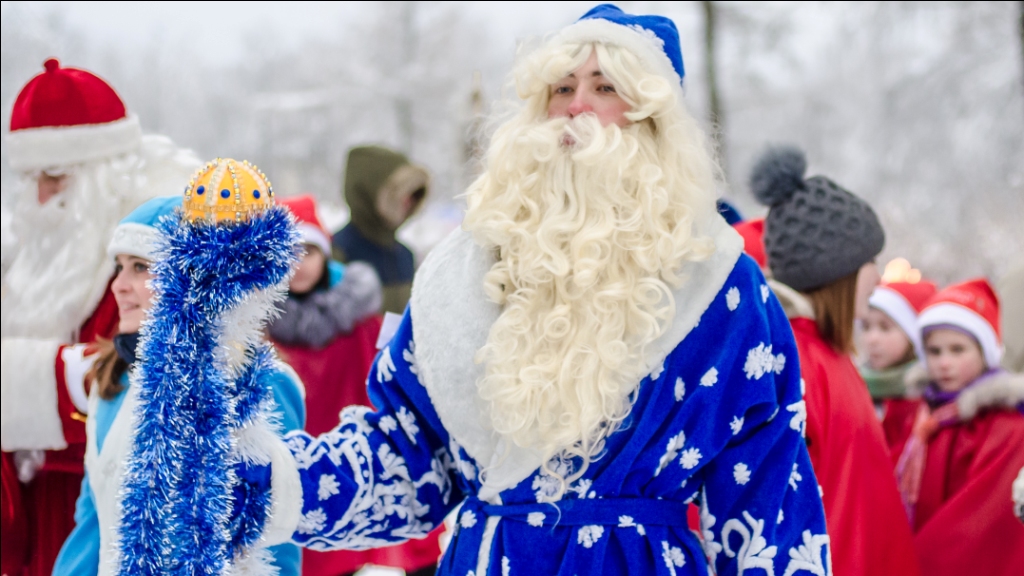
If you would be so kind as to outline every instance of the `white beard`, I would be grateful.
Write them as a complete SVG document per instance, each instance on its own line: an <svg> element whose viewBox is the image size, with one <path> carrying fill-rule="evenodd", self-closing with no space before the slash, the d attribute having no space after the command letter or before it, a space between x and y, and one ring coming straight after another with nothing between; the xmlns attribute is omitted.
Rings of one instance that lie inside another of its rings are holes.
<svg viewBox="0 0 1024 576"><path fill-rule="evenodd" d="M177 148L165 137L145 136L139 153L75 166L69 170L65 189L44 205L38 205L35 178L22 178L16 191L18 198L12 224L17 250L3 279L2 337L55 338L70 342L76 340L81 325L88 319L103 296L114 269L114 262L107 254L107 247L118 222L141 203L155 196L179 193L200 163L191 152Z"/></svg>

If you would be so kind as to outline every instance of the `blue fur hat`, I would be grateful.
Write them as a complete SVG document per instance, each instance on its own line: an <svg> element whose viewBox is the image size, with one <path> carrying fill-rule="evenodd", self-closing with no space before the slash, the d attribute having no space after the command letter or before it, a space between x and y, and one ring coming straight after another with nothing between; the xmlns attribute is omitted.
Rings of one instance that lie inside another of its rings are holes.
<svg viewBox="0 0 1024 576"><path fill-rule="evenodd" d="M156 225L160 218L173 213L177 207L182 206L182 200L180 196L170 196L153 198L140 205L121 221L115 229L107 250L109 256L114 257L119 254L126 254L152 261L157 239L159 235Z"/></svg>
<svg viewBox="0 0 1024 576"><path fill-rule="evenodd" d="M673 21L667 17L652 15L632 15L611 4L601 4L588 11L575 23L562 30L559 36L563 41L576 43L597 42L617 45L627 49L638 57L648 71L664 77L678 84L682 83L685 73L678 31Z"/></svg>

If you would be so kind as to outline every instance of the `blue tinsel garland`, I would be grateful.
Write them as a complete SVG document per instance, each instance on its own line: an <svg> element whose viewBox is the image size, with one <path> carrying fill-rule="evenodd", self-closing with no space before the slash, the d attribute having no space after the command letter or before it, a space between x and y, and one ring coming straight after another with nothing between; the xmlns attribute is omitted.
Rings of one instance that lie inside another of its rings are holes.
<svg viewBox="0 0 1024 576"><path fill-rule="evenodd" d="M250 545L259 537L266 518L268 495L253 495L239 518L231 519L233 485L237 482L232 466L239 459L232 449L231 431L253 420L265 407L271 392L260 386L258 376L273 363L272 349L262 344L246 350L246 363L235 377L215 361L219 320L257 291L269 289L284 281L297 256L298 235L288 211L276 206L244 222L218 226L184 221L179 214L163 219L158 225L163 237L153 272L154 303L149 320L142 328L139 349L140 360L133 384L140 386L135 436L124 479L120 532L120 573L134 575L169 574L221 574L238 548Z"/></svg>

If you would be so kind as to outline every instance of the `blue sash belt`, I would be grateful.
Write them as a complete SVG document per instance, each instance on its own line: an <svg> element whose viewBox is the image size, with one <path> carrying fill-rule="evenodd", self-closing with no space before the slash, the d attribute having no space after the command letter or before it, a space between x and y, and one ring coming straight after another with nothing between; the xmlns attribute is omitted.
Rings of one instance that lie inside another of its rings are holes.
<svg viewBox="0 0 1024 576"><path fill-rule="evenodd" d="M529 524L536 527L579 526L591 525L614 526L650 525L686 527L688 504L679 501L637 498L569 499L553 503L540 503L493 505L472 497L464 501L456 522L457 526L455 536L441 563L441 573L464 574L476 570L479 550L482 545L487 517L496 517Z"/></svg>

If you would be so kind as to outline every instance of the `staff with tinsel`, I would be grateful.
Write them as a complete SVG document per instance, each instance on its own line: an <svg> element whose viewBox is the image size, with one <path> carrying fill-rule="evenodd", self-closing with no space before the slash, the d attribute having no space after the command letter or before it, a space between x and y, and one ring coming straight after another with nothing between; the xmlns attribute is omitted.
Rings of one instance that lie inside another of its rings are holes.
<svg viewBox="0 0 1024 576"><path fill-rule="evenodd" d="M134 439L122 489L120 536L120 574L216 574L247 572L266 564L265 534L272 511L271 492L251 483L252 470L264 470L277 457L273 445L279 443L269 411L272 395L259 376L279 361L263 336L263 327L284 291L299 249L299 238L292 218L285 208L274 205L274 193L265 175L250 163L219 158L200 169L185 189L182 209L158 223L162 236L153 270L154 305L140 332L139 359L131 385L139 387L139 405L134 415Z"/></svg>

